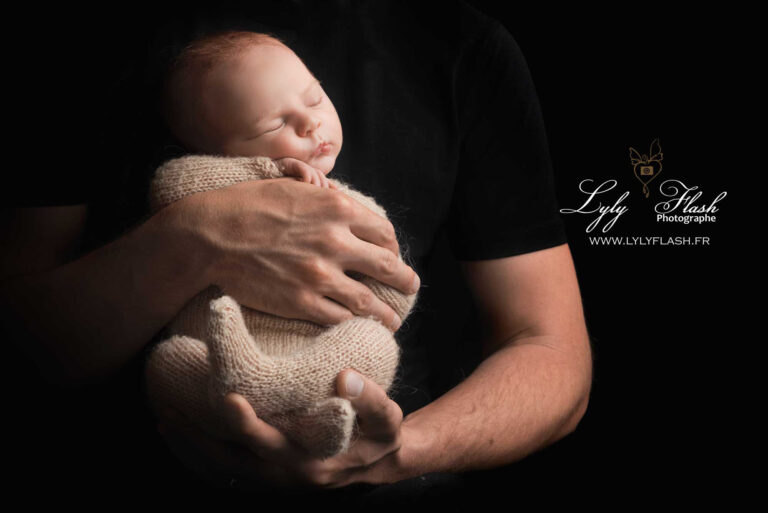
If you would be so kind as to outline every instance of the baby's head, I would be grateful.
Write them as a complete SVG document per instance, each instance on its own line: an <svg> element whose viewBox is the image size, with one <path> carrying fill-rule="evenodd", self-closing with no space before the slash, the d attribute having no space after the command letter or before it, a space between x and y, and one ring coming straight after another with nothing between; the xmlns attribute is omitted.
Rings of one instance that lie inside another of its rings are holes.
<svg viewBox="0 0 768 513"><path fill-rule="evenodd" d="M229 31L203 37L188 45L172 63L165 78L161 106L166 123L176 138L191 152L233 156L266 156L274 159L291 157L305 162L327 174L333 167L342 145L342 130L338 114L319 82L295 53L279 40L269 35L244 31Z"/></svg>

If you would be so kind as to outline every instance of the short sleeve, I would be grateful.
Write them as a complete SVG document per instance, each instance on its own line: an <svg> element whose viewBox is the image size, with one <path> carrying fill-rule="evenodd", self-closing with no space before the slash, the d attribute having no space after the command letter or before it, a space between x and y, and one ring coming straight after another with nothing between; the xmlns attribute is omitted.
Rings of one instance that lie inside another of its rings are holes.
<svg viewBox="0 0 768 513"><path fill-rule="evenodd" d="M540 250L567 242L564 227L558 211L546 134L538 99L524 56L512 36L502 24L491 18L486 34L467 44L457 64L454 93L460 141L458 172L447 222L447 234L451 250L456 260L478 260L500 258Z"/></svg>

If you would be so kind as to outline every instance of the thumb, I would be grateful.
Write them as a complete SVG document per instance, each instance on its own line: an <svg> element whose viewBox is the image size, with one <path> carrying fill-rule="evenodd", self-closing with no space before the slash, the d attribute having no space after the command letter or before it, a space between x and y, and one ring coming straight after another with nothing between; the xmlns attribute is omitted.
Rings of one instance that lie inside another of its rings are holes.
<svg viewBox="0 0 768 513"><path fill-rule="evenodd" d="M403 417L402 409L396 402L389 398L385 390L374 381L353 370L349 369L339 373L337 380L337 389L340 396L349 400L359 416L360 423L365 432L366 436L377 435L395 435L399 430Z"/></svg>

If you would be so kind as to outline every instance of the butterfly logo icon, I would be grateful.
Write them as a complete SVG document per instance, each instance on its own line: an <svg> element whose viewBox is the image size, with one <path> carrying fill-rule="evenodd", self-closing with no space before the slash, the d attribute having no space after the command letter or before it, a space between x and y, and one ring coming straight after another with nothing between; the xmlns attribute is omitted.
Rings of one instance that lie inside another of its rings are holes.
<svg viewBox="0 0 768 513"><path fill-rule="evenodd" d="M631 147L629 148L631 165L633 165L633 171L635 176L643 185L643 192L646 198L649 197L649 193L648 184L659 175L662 169L662 162L663 155L660 144L658 137L651 144L649 154L641 154Z"/></svg>

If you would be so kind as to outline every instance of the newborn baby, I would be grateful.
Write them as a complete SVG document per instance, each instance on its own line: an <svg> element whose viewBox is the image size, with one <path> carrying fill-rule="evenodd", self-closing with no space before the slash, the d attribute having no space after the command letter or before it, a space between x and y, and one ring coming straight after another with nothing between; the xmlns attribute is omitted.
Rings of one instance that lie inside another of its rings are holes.
<svg viewBox="0 0 768 513"><path fill-rule="evenodd" d="M318 458L329 457L347 450L355 435L355 413L349 401L335 396L335 381L339 372L350 367L370 378L387 390L392 384L401 352L391 331L376 319L359 317L328 327L302 320L284 318L243 307L213 285L191 300L164 330L165 339L150 352L146 369L146 387L151 405L158 411L168 406L182 411L202 428L217 437L227 436L216 406L229 391L244 395L261 419L274 426ZM271 36L249 32L228 32L203 38L186 47L169 71L163 108L168 125L180 141L197 153L167 162L158 169L150 187L150 205L153 212L190 194L229 186L243 181L291 176L319 186L337 189L385 218L387 213L372 199L342 183L324 176L332 169L342 144L341 124L334 107L317 80L293 51ZM407 295L360 273L349 272L405 320L416 300L417 294Z"/></svg>

